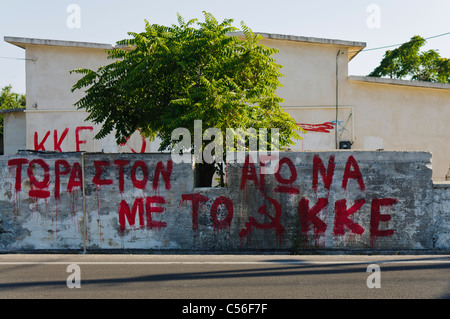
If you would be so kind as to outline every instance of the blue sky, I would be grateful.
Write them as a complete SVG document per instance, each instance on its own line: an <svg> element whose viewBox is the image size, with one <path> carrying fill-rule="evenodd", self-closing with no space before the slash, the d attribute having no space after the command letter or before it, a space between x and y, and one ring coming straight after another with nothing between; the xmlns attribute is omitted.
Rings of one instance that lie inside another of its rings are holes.
<svg viewBox="0 0 450 319"><path fill-rule="evenodd" d="M0 88L11 83L15 92L25 93L25 61L5 58L24 58L24 50L4 42L4 36L10 36L106 43L113 44L117 41L127 37L129 31L142 32L145 18L151 23L167 25L177 22L177 11L187 20L193 18L202 18L202 11L211 12L219 21L229 17L235 20L235 26L239 27L240 21L244 21L253 31L365 42L368 49L407 42L414 35L429 37L450 32L450 0L429 0L425 1L409 0L287 0L219 0L161 0L157 1L131 0L17 0L11 1L1 0L0 7ZM350 75L367 75L379 64L386 49L362 52L350 62L349 71ZM450 34L429 40L424 49L438 49L442 56L450 58ZM69 28L66 23L71 13L66 11L69 4L77 4L80 9L80 28ZM379 25L368 24L367 20L373 21L375 11L368 10L374 4L379 10Z"/></svg>

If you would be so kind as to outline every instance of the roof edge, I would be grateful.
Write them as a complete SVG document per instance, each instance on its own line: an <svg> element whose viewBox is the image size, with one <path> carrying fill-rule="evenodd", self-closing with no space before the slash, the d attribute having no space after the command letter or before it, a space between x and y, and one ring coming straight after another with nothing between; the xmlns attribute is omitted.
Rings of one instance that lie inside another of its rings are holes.
<svg viewBox="0 0 450 319"><path fill-rule="evenodd" d="M398 85L403 86L418 87L438 89L443 89L450 90L450 83L442 83L422 81L403 80L397 79L384 78L364 76L349 76L348 79L352 81L368 82L370 83L383 84Z"/></svg>
<svg viewBox="0 0 450 319"><path fill-rule="evenodd" d="M349 61L355 57L358 53L366 47L366 43L364 42L342 40L310 37L280 34L255 32L255 34L260 34L263 38L270 39L281 40L326 45L341 46L351 48L356 50L349 50L348 59ZM87 48L108 50L114 48L114 46L110 44L85 42L72 41L45 39L31 38L19 37L5 36L4 41L19 47L25 49L27 45L35 45L58 46L72 47ZM242 31L232 33L229 35L241 36L245 35Z"/></svg>
<svg viewBox="0 0 450 319"><path fill-rule="evenodd" d="M19 37L5 36L4 39L5 42L15 45L21 48L25 49L27 45L36 45L55 46L76 47L83 48L102 49L106 50L113 49L113 46L109 44L97 43L86 42L68 41L63 40L43 39L31 38Z"/></svg>
<svg viewBox="0 0 450 319"><path fill-rule="evenodd" d="M364 42L343 40L337 39L331 39L311 37L300 36L280 34L269 33L261 32L254 32L254 34L258 34L267 39L283 40L288 41L302 42L306 43L328 45L337 46L341 46L356 49L354 50L349 50L349 55L348 59L349 61L355 57L358 53L366 47L366 43ZM242 36L245 34L241 31L231 33L237 36Z"/></svg>

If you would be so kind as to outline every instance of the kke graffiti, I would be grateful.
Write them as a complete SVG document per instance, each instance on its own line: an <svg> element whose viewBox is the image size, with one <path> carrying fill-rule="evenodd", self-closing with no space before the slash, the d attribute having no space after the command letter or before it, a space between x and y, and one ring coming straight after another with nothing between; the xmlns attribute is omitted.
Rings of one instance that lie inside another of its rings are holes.
<svg viewBox="0 0 450 319"><path fill-rule="evenodd" d="M298 206L298 214L301 226L301 232L306 235L312 226L315 235L324 234L328 226L317 215L329 205L329 198L319 198L315 204L311 204L307 198L301 197ZM333 231L335 236L342 235L347 231L360 235L365 231L363 227L355 223L351 218L365 203L365 199L360 199L348 208L348 204L346 198L335 202L334 209L335 215ZM285 193L295 195L300 193L299 187L293 184L297 179L296 168L291 159L284 157L279 162L279 168L274 177L278 183L272 192ZM379 230L380 221L389 221L392 217L388 214L381 214L381 207L385 206L390 207L398 201L392 198L374 198L371 203L370 232L371 238L382 236L392 236L395 230ZM333 179L335 167L335 155L330 155L327 168L317 154L313 159L312 188L315 192L318 187L320 174L325 189L330 190ZM282 234L285 228L280 224L281 206L275 199L267 197L275 209L275 216L270 216L271 223L261 224L251 217L245 227L239 235L243 236L250 233L252 227L266 229L271 228L275 229L278 236ZM365 188L363 177L357 162L353 156L349 156L345 166L341 187L346 190L350 180L355 180L362 192ZM247 158L243 168L240 189L244 190L248 182L252 182L264 194L266 193L265 186L265 176L261 174L258 181L255 165ZM280 172L283 165L288 166L290 177L282 177ZM262 206L258 212L262 215L267 215L266 206Z"/></svg>
<svg viewBox="0 0 450 319"><path fill-rule="evenodd" d="M256 230L273 237L280 244L287 233L286 217L298 219L298 232L305 236L323 236L327 233L337 237L348 234L355 235L368 234L372 245L378 237L392 236L396 231L387 224L393 218L387 211L398 203L397 198L378 196L363 197L367 187L360 167L354 156L350 155L338 165L335 155L327 155L326 162L317 154L313 156L307 174L289 157L281 155L275 175L263 174L265 162L255 163L248 154L243 164L235 165L238 176L225 192L212 195L181 187L177 178L177 165L188 168L188 164L174 164L168 155L159 160L146 161L144 156L137 158L115 154L114 158L92 159L86 169L85 163L64 158L11 158L7 162L14 191L18 193L23 192L23 179L29 180L29 187L25 190L29 198L60 201L64 194L79 190L85 195L85 189L94 188L99 199L103 193L114 190L118 194L108 195L114 209L116 228L122 237L126 235L128 229L139 229L143 231L160 232L171 227L179 227L170 216L182 212L191 222L192 232L195 239L208 219L210 228L216 231L225 231L241 240L251 238ZM357 189L358 196L353 200L349 196L337 197L340 189L343 193ZM369 212L364 223L354 217L362 212ZM254 200L252 206L245 201L250 193ZM323 216L331 212L333 216L327 219ZM54 140L59 142L63 135ZM237 211L240 219L236 221ZM176 200L179 206L173 205ZM340 173L336 174L338 166Z"/></svg>
<svg viewBox="0 0 450 319"><path fill-rule="evenodd" d="M284 193L292 195L300 195L300 188L294 184L298 177L296 169L291 159L285 157L280 159L278 171L274 174L278 185L271 191L267 190L265 184L265 174L257 174L256 165L247 157L243 166L240 186L240 190L244 191L248 184L252 183L262 194L268 204L261 206L258 210L259 215L265 217L268 222L260 222L254 216L249 216L247 221L239 233L240 238L251 236L252 229L274 230L278 240L282 238L285 228L281 223L282 207L277 200L268 196L269 193ZM328 198L318 198L317 203L311 203L307 197L300 197L297 211L301 227L301 233L305 235L309 233L312 227L315 236L324 234L327 229L326 223L317 216L330 204ZM333 234L338 237L348 232L360 235L366 230L360 225L354 222L352 218L366 203L366 199L360 199L348 204L346 199L342 199L335 202L334 207L335 218L334 219ZM398 202L393 198L373 198L370 205L370 236L373 241L377 237L394 235L394 229L380 229L380 223L389 221L392 215L380 213L383 207L390 207ZM211 207L211 221L215 229L230 227L233 219L233 201L229 198L221 196L214 201ZM330 190L333 179L335 167L334 156L330 156L327 168L320 157L316 155L313 160L312 189L317 190L320 176L326 189ZM363 177L357 162L352 155L347 159L341 186L345 190L352 179L356 182L362 192L365 188ZM192 208L192 225L194 233L197 234L200 205L208 202L209 198L199 193L182 195L182 202L190 201ZM218 220L216 214L218 205L222 205L226 208L227 214L223 220ZM280 172L283 165L288 167L290 175L283 177ZM270 215L269 210L275 213Z"/></svg>
<svg viewBox="0 0 450 319"><path fill-rule="evenodd" d="M62 147L61 149L62 144L67 137L69 132L69 128L65 128L63 132L58 137L58 131L55 129L53 132L53 146L54 146L53 150L58 152L62 152ZM87 141L80 138L80 132L85 131L92 131L95 129L91 126L80 126L75 128L75 140L76 150L78 153L81 149L80 146L87 143ZM34 151L46 151L45 144L51 133L51 131L47 131L42 139L39 138L38 132L34 132Z"/></svg>
<svg viewBox="0 0 450 319"><path fill-rule="evenodd" d="M90 133L89 138L92 139L94 128L93 126L77 126L72 133L70 129L66 127L60 134L57 129L53 129L53 135L51 130L45 132L45 134L39 135L39 132L34 132L34 150L37 151L50 151L49 150L62 153L64 151L73 151L80 152L83 145L89 143L85 136L86 134ZM134 148L128 144L130 138L127 138L125 143L120 144L121 148L127 146L127 149L133 153L145 153L148 144L146 139L141 135L140 147ZM68 149L63 149L64 142L66 142L72 146L67 146ZM74 135L74 140L70 139L70 134L75 134ZM53 139L50 139L52 135Z"/></svg>

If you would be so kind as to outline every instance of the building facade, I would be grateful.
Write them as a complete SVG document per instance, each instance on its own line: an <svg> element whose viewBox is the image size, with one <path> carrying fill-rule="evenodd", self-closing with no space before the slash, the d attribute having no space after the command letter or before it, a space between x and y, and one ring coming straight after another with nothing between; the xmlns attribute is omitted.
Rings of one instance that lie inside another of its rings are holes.
<svg viewBox="0 0 450 319"><path fill-rule="evenodd" d="M275 47L280 51L276 57L284 77L280 79L283 85L277 92L284 100L283 107L307 133L290 148L294 150L329 150L338 149L404 151L428 151L432 153L433 180L445 180L449 170L450 158L450 132L446 126L450 117L450 84L386 79L348 75L348 64L365 47L365 43L360 42L324 39L272 34L261 34L263 38L261 42L270 47ZM4 136L5 154L14 154L19 150L51 151L56 152L94 152L117 153L127 152L142 153L157 152L159 142L146 140L137 131L124 145L117 145L112 134L101 141L94 138L100 127L86 121L87 113L73 106L81 97L82 92L71 92L72 85L80 78L78 74L70 74L71 70L81 68L95 69L108 63L106 49L112 49L113 45L103 44L10 37L4 37L6 42L23 48L26 53L26 86L27 108L5 113L5 131Z"/></svg>

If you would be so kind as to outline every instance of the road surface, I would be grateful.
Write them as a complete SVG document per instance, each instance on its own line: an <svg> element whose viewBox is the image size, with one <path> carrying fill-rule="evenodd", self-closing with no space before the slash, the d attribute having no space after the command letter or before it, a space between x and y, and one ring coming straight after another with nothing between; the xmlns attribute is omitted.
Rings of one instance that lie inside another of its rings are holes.
<svg viewBox="0 0 450 319"><path fill-rule="evenodd" d="M82 298L137 299L222 299L230 301L241 299L298 299L329 299L333 298L396 299L402 298L439 299L450 299L450 256L446 255L385 256L341 255L314 256L310 255L127 255L67 255L39 254L33 255L5 254L0 256L0 298L76 299Z"/></svg>

